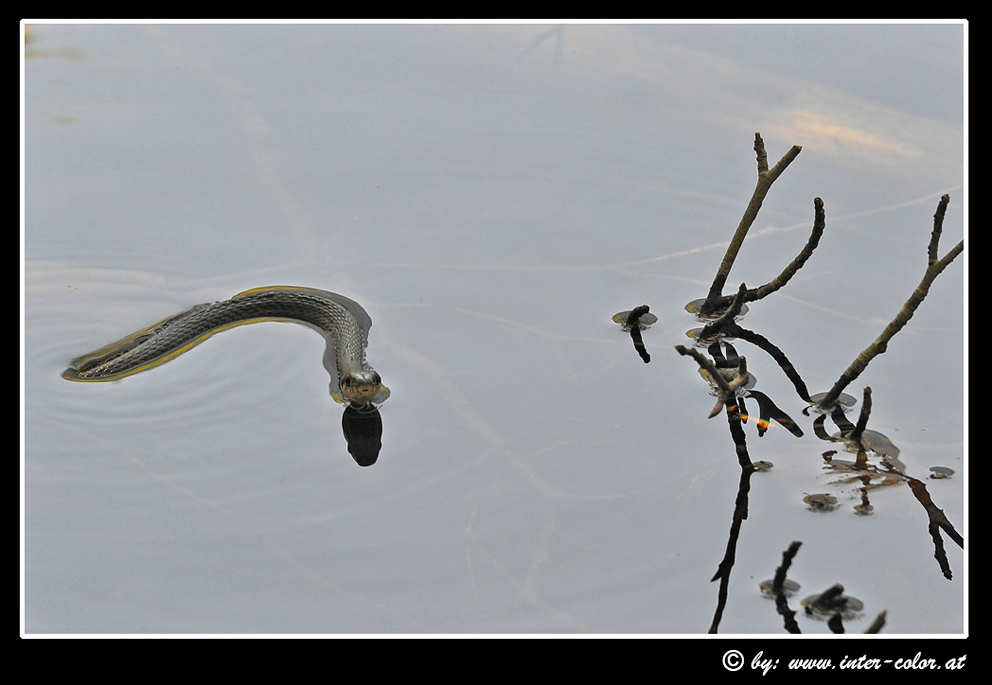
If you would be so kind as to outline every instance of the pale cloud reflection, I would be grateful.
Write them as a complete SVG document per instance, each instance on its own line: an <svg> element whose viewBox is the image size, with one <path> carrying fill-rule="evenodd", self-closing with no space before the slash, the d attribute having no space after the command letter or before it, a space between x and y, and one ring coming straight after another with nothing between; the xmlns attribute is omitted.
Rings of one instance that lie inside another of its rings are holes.
<svg viewBox="0 0 992 685"><path fill-rule="evenodd" d="M793 130L793 137L804 141L804 146L833 154L876 157L880 154L903 158L919 156L920 152L911 149L899 142L847 124L837 119L809 111L791 110L786 113L790 123L784 128Z"/></svg>
<svg viewBox="0 0 992 685"><path fill-rule="evenodd" d="M794 96L790 105L774 116L774 125L765 125L766 137L782 144L800 144L808 151L823 155L843 167L875 170L886 175L909 178L932 178L943 187L950 180L956 183L962 179L963 130L932 119L902 111L837 90L798 81L794 83Z"/></svg>
<svg viewBox="0 0 992 685"><path fill-rule="evenodd" d="M613 100L590 102L586 106L613 107L613 116L653 115L674 125L705 122L747 136L758 130L774 145L801 145L843 167L855 167L902 178L924 176L945 182L962 178L963 126L954 126L860 96L855 88L848 89L791 76L681 45L666 39L678 25L659 27L658 33L616 24L572 24L563 26L533 25L502 25L487 28L520 48L520 60L535 68L549 70L561 78L577 78L584 86L572 92L576 98L586 92L601 93L601 89L589 88L590 81L614 83ZM783 60L793 54L783 47ZM847 64L839 64L836 69L850 70ZM796 27L798 36L804 27Z"/></svg>

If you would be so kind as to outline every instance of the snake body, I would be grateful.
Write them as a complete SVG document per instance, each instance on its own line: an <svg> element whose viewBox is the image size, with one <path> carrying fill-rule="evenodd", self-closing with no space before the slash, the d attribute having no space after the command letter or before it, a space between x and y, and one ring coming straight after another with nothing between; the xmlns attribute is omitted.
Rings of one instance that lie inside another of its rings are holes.
<svg viewBox="0 0 992 685"><path fill-rule="evenodd" d="M116 342L73 360L62 376L73 381L113 381L161 365L192 348L218 332L246 324L268 321L287 321L306 325L320 332L327 341L324 365L331 377L331 395L339 403L361 407L381 404L389 395L378 374L366 361L365 350L372 319L359 304L341 295L323 290L290 286L271 286L244 291L225 301L200 304L129 335Z"/></svg>

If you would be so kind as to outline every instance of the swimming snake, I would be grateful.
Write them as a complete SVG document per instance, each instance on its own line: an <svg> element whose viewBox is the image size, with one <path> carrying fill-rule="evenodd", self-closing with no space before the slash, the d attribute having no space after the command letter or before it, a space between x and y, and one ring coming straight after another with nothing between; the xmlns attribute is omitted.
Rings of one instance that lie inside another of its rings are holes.
<svg viewBox="0 0 992 685"><path fill-rule="evenodd" d="M356 302L336 293L315 289L291 286L272 286L246 290L225 301L200 304L129 335L116 342L73 360L62 375L66 380L98 382L117 380L166 363L220 331L255 322L276 321L299 323L318 330L327 342L323 363L331 377L330 394L339 403L359 408L380 405L389 395L378 374L366 361L365 350L372 321L366 311Z"/></svg>

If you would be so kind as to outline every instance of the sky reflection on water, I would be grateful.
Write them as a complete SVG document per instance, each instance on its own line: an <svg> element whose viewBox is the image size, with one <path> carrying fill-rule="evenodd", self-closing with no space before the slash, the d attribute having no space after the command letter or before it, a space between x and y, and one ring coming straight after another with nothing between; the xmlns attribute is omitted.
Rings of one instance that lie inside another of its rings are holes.
<svg viewBox="0 0 992 685"><path fill-rule="evenodd" d="M754 132L761 131L772 163L797 143L804 150L770 190L724 291L768 282L800 251L813 222L813 197L824 198L827 228L812 258L783 290L752 306L743 324L786 352L812 393L826 391L902 306L923 275L934 207L949 192L941 255L965 234L962 25L566 25L57 25L36 27L25 64L25 628L29 633L705 633L713 618L719 584L709 582L725 552L741 475L724 415L706 420L714 401L694 362L674 352L696 322L684 305L705 295L755 184ZM752 421L743 427L752 457L775 466L750 478L749 517L742 523L720 632L783 634L782 622L760 590L792 540L804 541L790 572L806 596L839 583L866 605L855 632L886 608L888 634L963 632L966 567L961 549L947 543L954 580L945 581L933 557L926 512L904 484L874 492L872 516L858 516L856 487L835 485L794 385L762 351L738 341L762 391L804 430L800 439L774 423L760 439ZM337 291L359 302L373 317L368 356L393 393L382 409L382 453L374 467L358 468L348 454L321 362L324 341L303 327L263 323L226 332L158 369L112 384L72 384L58 377L69 359L183 309L265 285L298 285ZM939 277L914 317L847 392L873 388L872 426L901 448L900 458L964 535L964 283L968 250ZM645 364L609 317L643 303L659 318L642 336L652 362ZM809 512L804 496L830 491L843 506L822 514ZM937 464L957 470L949 480L925 480ZM800 620L804 632L827 633L826 624Z"/></svg>

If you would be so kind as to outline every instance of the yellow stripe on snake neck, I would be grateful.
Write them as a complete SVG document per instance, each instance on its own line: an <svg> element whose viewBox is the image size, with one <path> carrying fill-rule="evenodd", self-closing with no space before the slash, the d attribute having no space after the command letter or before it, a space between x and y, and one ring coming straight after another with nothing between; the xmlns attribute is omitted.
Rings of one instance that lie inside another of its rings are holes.
<svg viewBox="0 0 992 685"><path fill-rule="evenodd" d="M101 382L120 379L164 364L219 332L247 324L270 321L289 322L304 324L320 332L327 342L324 365L331 377L330 391L337 402L359 406L382 403L390 395L379 376L366 360L365 351L371 318L359 304L339 294L316 289L290 286L273 286L246 290L225 301L198 305L131 334L116 342L73 360L62 376L70 381Z"/></svg>

